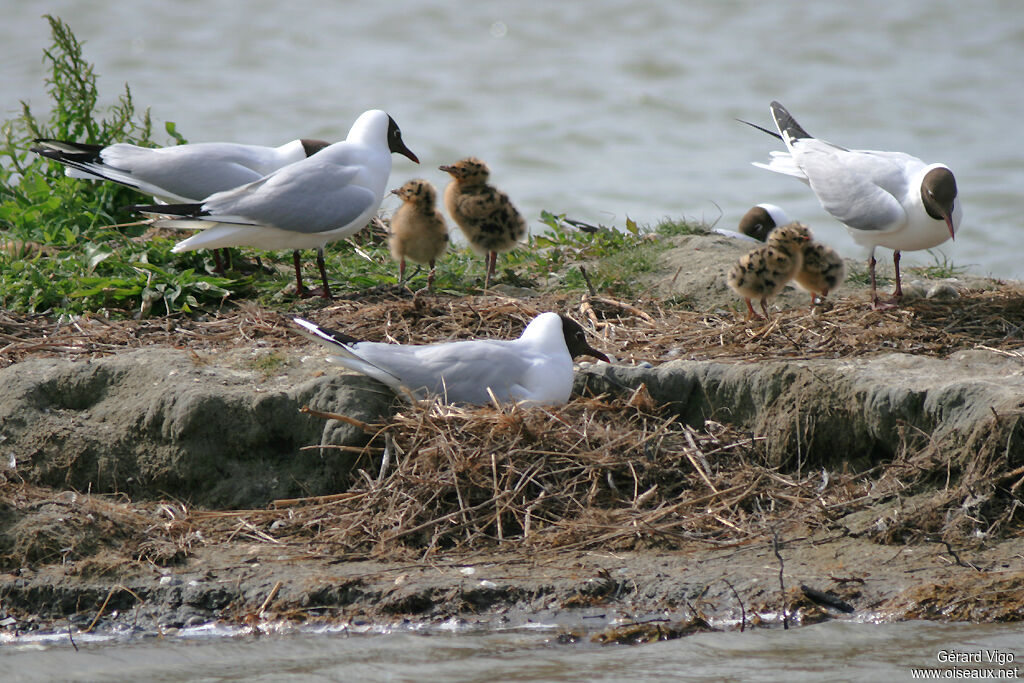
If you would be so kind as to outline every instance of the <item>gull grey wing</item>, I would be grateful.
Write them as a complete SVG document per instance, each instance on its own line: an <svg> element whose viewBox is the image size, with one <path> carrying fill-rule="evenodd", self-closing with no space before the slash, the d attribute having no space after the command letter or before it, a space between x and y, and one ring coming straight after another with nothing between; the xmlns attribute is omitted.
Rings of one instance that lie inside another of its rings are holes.
<svg viewBox="0 0 1024 683"><path fill-rule="evenodd" d="M425 389L430 393L446 396L449 401L482 405L490 402L488 386L500 400L506 400L522 380L532 363L531 358L523 356L513 342L498 340L478 340L474 341L418 346L398 346L375 343L361 343L356 349L364 358L400 377L404 386L415 392Z"/></svg>
<svg viewBox="0 0 1024 683"><path fill-rule="evenodd" d="M344 226L376 208L377 198L371 190L353 183L359 171L355 167L330 164L299 162L245 186L209 197L203 207L211 213L211 219L228 218L225 222L249 222L255 225L265 225L284 230L308 234L327 231ZM234 217L243 217L248 221L239 221Z"/></svg>
<svg viewBox="0 0 1024 683"><path fill-rule="evenodd" d="M823 208L844 224L859 230L885 231L896 227L905 220L906 215L899 198L906 190L902 170L889 159L863 152L847 151L814 139L794 141L792 148L794 159L803 171Z"/></svg>

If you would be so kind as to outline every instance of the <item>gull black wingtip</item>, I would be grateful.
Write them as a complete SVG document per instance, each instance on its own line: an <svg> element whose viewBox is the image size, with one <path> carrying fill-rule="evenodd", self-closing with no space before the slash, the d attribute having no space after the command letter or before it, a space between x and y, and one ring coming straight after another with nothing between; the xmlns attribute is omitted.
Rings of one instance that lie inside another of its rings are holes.
<svg viewBox="0 0 1024 683"><path fill-rule="evenodd" d="M292 322L300 328L300 332L311 338L338 345L359 343L361 340L336 330L327 329L309 321L299 317L294 317Z"/></svg>
<svg viewBox="0 0 1024 683"><path fill-rule="evenodd" d="M193 218L208 214L204 212L201 203L183 203L181 204L144 204L130 205L123 208L136 213L157 214L164 215L177 216L187 218Z"/></svg>
<svg viewBox="0 0 1024 683"><path fill-rule="evenodd" d="M791 139L797 139L812 138L813 136L800 126L784 106L777 101L773 100L770 104L770 110L780 133L788 134Z"/></svg>

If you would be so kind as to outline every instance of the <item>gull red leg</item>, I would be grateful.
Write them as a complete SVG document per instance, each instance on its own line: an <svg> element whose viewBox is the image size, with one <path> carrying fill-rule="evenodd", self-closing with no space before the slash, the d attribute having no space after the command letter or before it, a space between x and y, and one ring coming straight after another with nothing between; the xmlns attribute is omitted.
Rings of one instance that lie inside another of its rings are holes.
<svg viewBox="0 0 1024 683"><path fill-rule="evenodd" d="M301 271L301 256L299 250L293 250L293 262L296 275L297 290L297 294L300 298L304 296L305 292L302 280Z"/></svg>
<svg viewBox="0 0 1024 683"><path fill-rule="evenodd" d="M328 278L325 265L324 251L322 247L317 250L316 262L321 275L323 287L323 298L326 300L332 300L332 295L329 287Z"/></svg>
<svg viewBox="0 0 1024 683"><path fill-rule="evenodd" d="M896 283L893 295L894 298L901 298L903 295L901 284L900 264L901 254L900 250L894 250L894 263Z"/></svg>

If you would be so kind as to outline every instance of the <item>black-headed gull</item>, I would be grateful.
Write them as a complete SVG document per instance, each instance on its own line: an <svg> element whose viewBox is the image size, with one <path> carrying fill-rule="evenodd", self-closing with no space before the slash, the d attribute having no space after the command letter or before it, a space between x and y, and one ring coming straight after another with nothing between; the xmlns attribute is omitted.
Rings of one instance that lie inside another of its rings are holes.
<svg viewBox="0 0 1024 683"><path fill-rule="evenodd" d="M476 157L468 157L449 165L441 165L439 169L450 174L454 180L447 187L444 194L445 205L449 214L464 234L473 249L487 258L487 270L485 280L485 290L494 272L498 253L511 250L526 234L527 224L505 193L488 184L490 170L486 163Z"/></svg>
<svg viewBox="0 0 1024 683"><path fill-rule="evenodd" d="M735 239L750 242L764 243L773 228L793 222L779 206L768 203L761 203L751 208L740 220L736 230L731 230L724 228L713 228L712 232Z"/></svg>
<svg viewBox="0 0 1024 683"><path fill-rule="evenodd" d="M751 299L759 299L764 316L768 319L767 301L776 296L797 273L801 267L803 246L811 240L810 232L804 224L793 222L772 231L765 244L757 247L743 256L728 272L727 281L730 287L743 298L748 309L747 320L758 317L751 304Z"/></svg>
<svg viewBox="0 0 1024 683"><path fill-rule="evenodd" d="M569 400L573 383L573 359L580 355L589 355L608 362L608 357L588 344L583 328L569 317L547 311L534 318L516 340L471 340L422 345L404 345L359 341L340 333L329 331L301 318L294 318L301 334L328 347L333 353L328 360L376 379L405 397L409 391L414 397L436 396L448 403L483 405L491 403L491 392L499 402L511 401L538 404L564 404Z"/></svg>
<svg viewBox="0 0 1024 683"><path fill-rule="evenodd" d="M447 249L449 237L443 215L436 208L436 190L430 182L422 179L414 179L391 191L403 201L390 220L389 248L394 259L399 262L400 281L404 283L406 259L423 264L429 264L428 289L432 288L435 275L435 262Z"/></svg>
<svg viewBox="0 0 1024 683"><path fill-rule="evenodd" d="M270 147L222 142L196 143L158 148L149 148L127 143L118 143L106 146L48 139L38 139L31 151L64 164L66 176L94 180L107 180L127 186L167 203L185 203L198 202L211 195L255 181L278 169L306 158L330 144L322 140L298 139L277 147Z"/></svg>
<svg viewBox="0 0 1024 683"><path fill-rule="evenodd" d="M307 157L328 146L328 142L312 139L299 139L274 147L222 142L197 143L158 148L147 148L128 143L117 143L106 146L51 139L36 139L31 151L64 164L66 176L83 179L112 181L153 196L156 201L164 203L197 202L215 193L231 189L256 180L278 169ZM218 272L223 270L220 258L214 249L214 256Z"/></svg>
<svg viewBox="0 0 1024 683"><path fill-rule="evenodd" d="M954 175L946 165L936 163L930 164L905 153L864 150L849 150L813 137L804 130L780 103L773 101L770 108L781 138L789 152L773 151L769 164L754 162L755 166L798 178L810 186L824 209L845 225L856 242L870 249L869 263L873 307L891 307L891 303L880 303L876 290L874 249L879 246L893 249L896 280L894 299L902 296L899 264L901 252L932 248L954 237L962 216Z"/></svg>
<svg viewBox="0 0 1024 683"><path fill-rule="evenodd" d="M154 219L153 224L159 227L200 230L197 234L176 244L174 252L223 247L249 246L269 250L293 249L299 293L303 292L298 249L317 248L317 263L323 283L323 297L331 298L323 254L324 245L354 234L366 226L381 204L391 169L391 153L399 153L418 163L417 156L404 145L399 127L388 114L380 110L370 110L360 115L352 126L345 140L328 146L314 155L282 168L241 187L211 195L199 203L137 206L136 210L147 214L171 217Z"/></svg>

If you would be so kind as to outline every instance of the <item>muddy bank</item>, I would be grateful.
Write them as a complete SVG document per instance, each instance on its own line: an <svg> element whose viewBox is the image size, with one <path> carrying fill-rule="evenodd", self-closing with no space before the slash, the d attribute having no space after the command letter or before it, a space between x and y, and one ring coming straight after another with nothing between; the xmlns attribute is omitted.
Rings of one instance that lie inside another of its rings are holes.
<svg viewBox="0 0 1024 683"><path fill-rule="evenodd" d="M2 618L9 629L122 628L166 632L216 619L245 624L260 619L368 621L469 619L498 624L575 612L599 629L618 616L657 614L774 623L785 604L795 623L852 616L808 597L801 586L824 592L853 609L852 618L1024 619L1024 569L1018 513L1023 457L1019 430L1020 360L977 350L940 360L892 355L856 361L819 360L752 364L678 360L655 368L592 366L578 374L579 393L619 394L618 404L580 397L561 411L390 415L400 405L383 401L383 415L356 412L367 405L365 382L354 375L324 375L295 382L309 371L297 358L282 363L289 371L259 380L258 398L240 388L257 377L236 365L210 366L175 350L156 349L85 363L54 360L17 364L2 372L19 391L3 402L5 446L17 467L6 470L0 528ZM335 438L337 430L298 408L330 390L322 409L338 409L332 396L363 395L345 410L372 420L397 420L393 438L404 458L390 477L379 479L379 440L353 426L345 449L300 450ZM213 418L228 440L266 447L264 431L289 423L294 435L273 457L232 444L211 455L209 438L190 440L168 426ZM421 434L458 434L458 429L488 432L493 448L454 444L449 462ZM48 403L54 385L75 386L89 378L91 401ZM577 451L550 439L556 424L557 419L590 441ZM623 433L601 416L631 410L647 435ZM179 418L193 391L218 412ZM295 490L266 483L301 481L300 495L339 495L269 504ZM547 449L569 452L565 461L526 455ZM540 484L514 495L504 495L529 475ZM708 421L733 423L737 431L707 433ZM221 504L226 486L249 508ZM105 471L147 473L128 478L103 478ZM555 473L574 465L582 471L574 480ZM564 508L546 507L560 492L569 500ZM273 423L264 417L268 400L279 408ZM77 460L63 459L72 432ZM172 486L192 497L167 496Z"/></svg>
<svg viewBox="0 0 1024 683"><path fill-rule="evenodd" d="M662 255L669 265L652 288L658 299L517 292L520 297L385 296L312 308L302 315L359 337L414 343L479 336L513 337L540 310L568 310L589 326L596 346L620 358L614 365L582 365L572 403L556 409L455 409L404 405L369 379L328 369L315 349L288 332L288 315L250 308L205 320L57 321L0 317L5 339L0 400L0 623L8 632L66 627L168 631L214 619L250 624L262 618L369 621L469 619L498 624L573 612L601 624L616 616L666 614L674 618L773 620L784 610L798 620L878 617L1004 621L1024 619L1024 441L1019 420L1024 402L1024 295L1017 285L959 280L896 311L868 311L860 288L810 313L798 293L786 293L772 322L744 321L718 280L737 248L716 238L682 238ZM709 267L672 273L672 264L695 258Z"/></svg>

